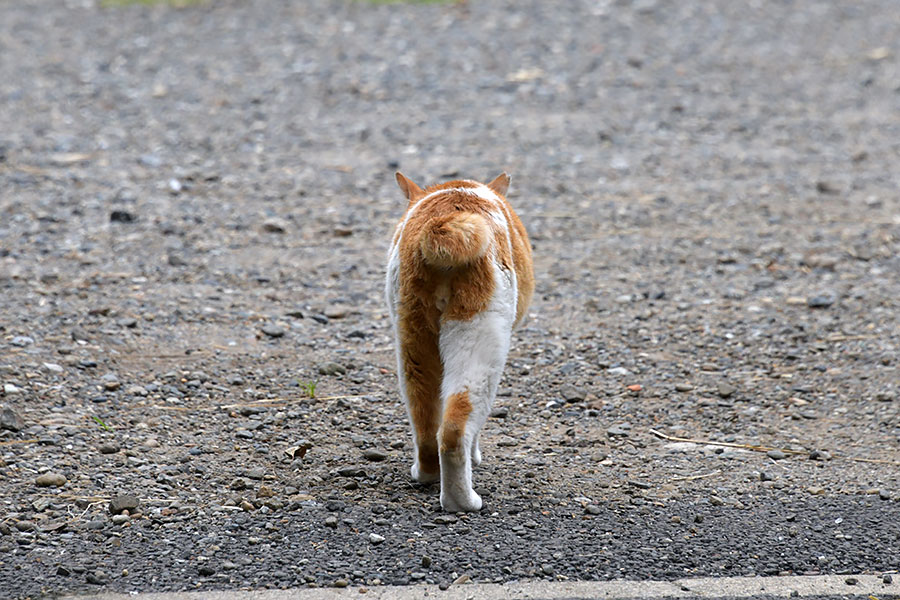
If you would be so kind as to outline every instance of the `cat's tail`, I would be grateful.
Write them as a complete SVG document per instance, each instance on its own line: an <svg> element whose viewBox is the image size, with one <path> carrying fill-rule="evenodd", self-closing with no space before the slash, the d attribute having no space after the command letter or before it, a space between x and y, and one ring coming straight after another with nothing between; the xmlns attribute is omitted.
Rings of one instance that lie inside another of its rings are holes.
<svg viewBox="0 0 900 600"><path fill-rule="evenodd" d="M442 268L457 267L472 263L486 254L492 237L489 224L484 216L479 214L461 212L446 216L436 217L427 224L419 240L419 245L424 261L429 265Z"/></svg>

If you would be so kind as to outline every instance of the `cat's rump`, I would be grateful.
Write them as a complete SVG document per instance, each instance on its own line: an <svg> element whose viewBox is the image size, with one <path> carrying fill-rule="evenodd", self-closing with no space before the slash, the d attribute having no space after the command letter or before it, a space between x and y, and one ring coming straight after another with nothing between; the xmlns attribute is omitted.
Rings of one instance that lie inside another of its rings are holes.
<svg viewBox="0 0 900 600"><path fill-rule="evenodd" d="M472 263L485 255L489 248L491 237L489 226L484 216L476 213L459 212L453 214L434 217L423 230L418 243L424 262L432 267L447 268L457 267Z"/></svg>

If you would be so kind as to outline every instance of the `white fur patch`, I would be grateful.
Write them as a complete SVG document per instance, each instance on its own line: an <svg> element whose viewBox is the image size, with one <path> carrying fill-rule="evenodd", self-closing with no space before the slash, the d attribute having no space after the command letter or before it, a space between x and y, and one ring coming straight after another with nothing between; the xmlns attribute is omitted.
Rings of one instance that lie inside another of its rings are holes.
<svg viewBox="0 0 900 600"><path fill-rule="evenodd" d="M443 322L440 333L439 344L444 369L441 395L445 410L448 398L457 393L467 390L471 408L458 456L441 454L441 504L446 511L480 510L481 498L474 492L472 484L472 466L475 459L480 460L480 456L472 456L477 450L477 438L489 415L510 347L511 331L516 312L517 291L514 278L510 278L505 271L495 264L493 271L495 290L488 308L466 321L449 320Z"/></svg>

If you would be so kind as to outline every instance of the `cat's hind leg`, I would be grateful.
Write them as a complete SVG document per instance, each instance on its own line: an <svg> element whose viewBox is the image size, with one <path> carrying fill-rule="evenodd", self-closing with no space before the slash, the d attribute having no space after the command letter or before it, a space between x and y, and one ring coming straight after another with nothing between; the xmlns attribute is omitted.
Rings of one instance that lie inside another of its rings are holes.
<svg viewBox="0 0 900 600"><path fill-rule="evenodd" d="M406 404L412 428L414 442L414 452L411 475L414 480L423 483L433 482L440 479L440 470L437 434L440 426L441 408L440 394L442 373L442 368L436 335L426 330L410 330L403 325L415 325L400 323L400 330L414 335L401 335L398 347L398 366L401 388Z"/></svg>
<svg viewBox="0 0 900 600"><path fill-rule="evenodd" d="M443 415L438 435L441 479L441 506L448 511L476 511L481 509L483 502L472 486L472 468L480 459L478 436L489 415L509 347L511 316L507 311L488 310L465 321L446 321L442 326L440 340L441 353L444 366L444 377L442 389Z"/></svg>

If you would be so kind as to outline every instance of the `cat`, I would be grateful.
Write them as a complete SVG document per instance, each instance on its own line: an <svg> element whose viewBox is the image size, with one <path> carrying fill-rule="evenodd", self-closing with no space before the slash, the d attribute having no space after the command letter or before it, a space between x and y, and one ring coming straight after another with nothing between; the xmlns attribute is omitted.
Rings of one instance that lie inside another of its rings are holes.
<svg viewBox="0 0 900 600"><path fill-rule="evenodd" d="M412 478L422 483L440 480L440 502L444 511L480 511L483 501L472 487L472 467L480 464L479 434L489 415L509 349L512 329L524 319L535 287L530 243L526 230L505 197L511 178L504 172L488 184L467 180L452 181L423 189L398 171L395 179L408 200L407 210L396 228L389 253L386 283L386 297L395 337L399 385L412 426L414 440Z"/></svg>

